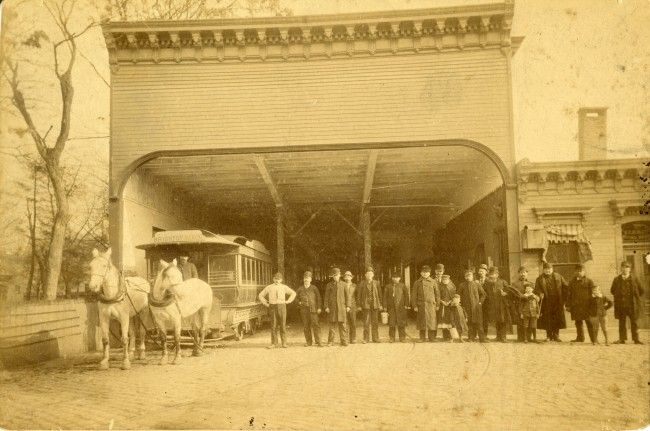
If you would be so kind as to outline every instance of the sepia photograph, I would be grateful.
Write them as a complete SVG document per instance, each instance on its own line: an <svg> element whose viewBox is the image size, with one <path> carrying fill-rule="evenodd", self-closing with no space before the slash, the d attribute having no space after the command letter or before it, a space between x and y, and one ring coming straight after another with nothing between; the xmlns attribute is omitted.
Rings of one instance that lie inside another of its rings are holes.
<svg viewBox="0 0 650 431"><path fill-rule="evenodd" d="M0 0L0 429L130 430L185 429L248 430L650 430L650 0Z"/></svg>

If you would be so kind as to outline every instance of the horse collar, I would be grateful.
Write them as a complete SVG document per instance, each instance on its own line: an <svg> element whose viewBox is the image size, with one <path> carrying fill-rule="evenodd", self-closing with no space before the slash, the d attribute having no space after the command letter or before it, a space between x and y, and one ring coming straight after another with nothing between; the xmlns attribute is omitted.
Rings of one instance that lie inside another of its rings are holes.
<svg viewBox="0 0 650 431"><path fill-rule="evenodd" d="M105 304L111 304L120 302L124 300L126 291L122 289L118 291L117 297L109 299L104 296L103 293L99 293L98 298L99 301Z"/></svg>

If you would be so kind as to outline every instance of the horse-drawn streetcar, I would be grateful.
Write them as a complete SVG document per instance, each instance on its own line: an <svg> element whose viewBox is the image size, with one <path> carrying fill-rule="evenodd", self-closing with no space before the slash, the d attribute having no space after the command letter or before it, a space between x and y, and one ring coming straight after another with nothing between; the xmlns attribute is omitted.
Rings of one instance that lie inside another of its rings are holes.
<svg viewBox="0 0 650 431"><path fill-rule="evenodd" d="M234 235L219 235L203 230L177 230L155 232L151 243L136 246L144 250L148 265L148 278L153 282L158 273L160 260L170 261L181 256L189 256L191 261L196 265L199 278L209 284L213 293L213 303L210 315L210 325L209 338L222 338L221 331L231 330L239 340L246 333L251 333L260 326L267 313L265 308L258 299L258 294L272 279L271 255L261 242ZM189 325L184 323L183 329L189 329Z"/></svg>

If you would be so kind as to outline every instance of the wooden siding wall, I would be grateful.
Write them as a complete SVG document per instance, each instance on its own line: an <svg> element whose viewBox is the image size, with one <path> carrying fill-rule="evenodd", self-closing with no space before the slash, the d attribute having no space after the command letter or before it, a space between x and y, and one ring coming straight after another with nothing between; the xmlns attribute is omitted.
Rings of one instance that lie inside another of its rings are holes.
<svg viewBox="0 0 650 431"><path fill-rule="evenodd" d="M503 235L507 235L505 223L504 190L500 187L480 200L453 219L442 229L434 235L434 254L437 260L445 265L446 273L451 274L453 282L458 283L463 280L463 272L470 261L475 268L482 263L488 264L488 259L496 266L500 268L501 277L508 279L508 261L501 261L500 254L500 249L497 232L501 231ZM476 262L475 257L476 247L483 244L486 258L486 262Z"/></svg>
<svg viewBox="0 0 650 431"><path fill-rule="evenodd" d="M95 350L101 347L101 337L98 326L97 303L87 303L82 300L62 300L50 303L22 304L2 311L0 319L0 366L8 367L25 365Z"/></svg>
<svg viewBox="0 0 650 431"><path fill-rule="evenodd" d="M449 139L471 139L488 146L511 168L514 155L510 134L509 74L506 58L498 49L488 49L342 59L278 62L274 63L121 65L112 75L112 182L122 176L129 163L152 151L245 147L308 145L324 145L397 141Z"/></svg>
<svg viewBox="0 0 650 431"><path fill-rule="evenodd" d="M608 296L613 277L618 273L619 265L624 259L620 233L621 227L619 219L618 224L609 205L609 200L616 199L621 201L630 200L638 200L641 206L641 191L633 186L637 179L626 178L618 191L614 189L613 180L604 178L596 191L594 180L583 180L582 193L576 193L574 182L567 180L560 192L555 181L548 181L540 186L540 191L535 190L533 185L528 185L525 197L519 205L519 221L522 231L526 225L539 223L533 208L551 208L593 207L582 223L586 234L591 243L593 259L585 263L588 276L593 279L596 284L600 285ZM541 252L537 250L523 250L523 261L529 263L529 278L533 279L538 276L541 271ZM553 219L553 215L544 218L544 223L567 223L566 219ZM575 222L580 222L578 217Z"/></svg>
<svg viewBox="0 0 650 431"><path fill-rule="evenodd" d="M130 178L124 193L124 206L123 265L124 269L133 271L142 277L147 277L147 267L144 250L134 248L137 245L150 242L152 238L152 228L155 227L167 230L176 229L203 228L209 228L207 209L193 202L191 198L175 192L170 185L159 182L155 182L137 170Z"/></svg>

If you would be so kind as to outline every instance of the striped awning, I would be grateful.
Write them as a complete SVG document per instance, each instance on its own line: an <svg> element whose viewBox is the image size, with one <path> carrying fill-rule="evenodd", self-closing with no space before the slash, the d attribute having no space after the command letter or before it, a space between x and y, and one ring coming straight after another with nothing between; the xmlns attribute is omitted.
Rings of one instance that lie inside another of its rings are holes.
<svg viewBox="0 0 650 431"><path fill-rule="evenodd" d="M585 234L583 226L578 224L555 224L551 225L545 225L545 242L544 261L546 252L549 243L568 243L573 241L577 242L581 261L584 262L592 259L591 243Z"/></svg>
<svg viewBox="0 0 650 431"><path fill-rule="evenodd" d="M575 224L556 224L552 225L545 225L546 239L549 243L566 243L573 241L590 244L590 242L584 233L584 229L581 225Z"/></svg>

